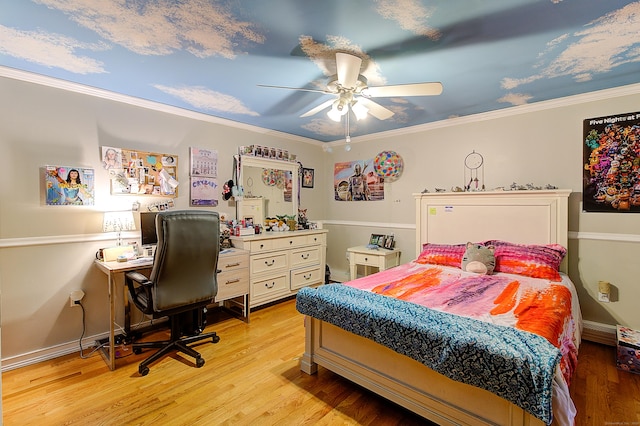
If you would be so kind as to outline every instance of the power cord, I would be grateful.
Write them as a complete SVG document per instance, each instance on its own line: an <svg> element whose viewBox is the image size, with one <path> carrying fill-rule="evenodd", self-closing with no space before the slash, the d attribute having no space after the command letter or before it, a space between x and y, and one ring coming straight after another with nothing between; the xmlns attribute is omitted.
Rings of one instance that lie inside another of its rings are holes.
<svg viewBox="0 0 640 426"><path fill-rule="evenodd" d="M82 310L82 331L81 335L79 339L80 357L82 359L87 359L96 352L109 344L108 340L93 348L88 354L84 354L84 350L82 346L82 340L85 334L86 330L86 317L85 309L81 301L76 301L75 304L79 305ZM132 327L132 330L135 330L139 328L144 320L145 316L143 315L136 325ZM150 323L153 324L153 318ZM124 355L125 356L131 355L130 354ZM122 355L118 358L124 357Z"/></svg>
<svg viewBox="0 0 640 426"><path fill-rule="evenodd" d="M86 330L85 317L85 309L81 301L74 302L81 307L82 311L82 332L79 340L80 354L80 358L84 359L88 359L91 355L105 346L108 342L103 343L95 347L86 355L83 353L82 340L84 336Z"/></svg>

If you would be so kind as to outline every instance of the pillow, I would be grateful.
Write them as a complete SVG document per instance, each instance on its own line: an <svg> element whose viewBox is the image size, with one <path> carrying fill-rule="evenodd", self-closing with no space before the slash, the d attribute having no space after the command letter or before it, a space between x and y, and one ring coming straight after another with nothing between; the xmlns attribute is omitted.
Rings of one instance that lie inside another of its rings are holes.
<svg viewBox="0 0 640 426"><path fill-rule="evenodd" d="M466 244L449 245L443 244L438 244L424 243L422 251L415 262L423 264L433 264L460 268L463 256L466 250Z"/></svg>
<svg viewBox="0 0 640 426"><path fill-rule="evenodd" d="M559 272L560 265L566 253L566 249L562 246L558 244L540 245L533 245L518 244L497 240L484 241L484 245L493 245L495 248L495 257L496 261L495 272L499 272L515 274L538 278L547 279L551 281L562 281Z"/></svg>
<svg viewBox="0 0 640 426"><path fill-rule="evenodd" d="M491 245L484 246L486 245L468 242L466 246L466 250L463 256L461 267L463 271L489 275L493 273L495 268L495 247Z"/></svg>

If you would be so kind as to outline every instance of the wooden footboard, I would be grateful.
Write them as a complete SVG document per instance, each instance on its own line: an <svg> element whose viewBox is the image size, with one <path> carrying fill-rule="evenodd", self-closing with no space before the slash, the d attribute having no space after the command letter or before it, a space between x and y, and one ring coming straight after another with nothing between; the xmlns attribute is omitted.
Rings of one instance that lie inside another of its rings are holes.
<svg viewBox="0 0 640 426"><path fill-rule="evenodd" d="M301 370L308 374L316 374L318 364L440 425L532 425L541 426L545 424L519 407L487 391L449 379L414 360L391 350L368 339L350 333L340 328L311 317L305 317L306 336L305 351L301 361Z"/></svg>

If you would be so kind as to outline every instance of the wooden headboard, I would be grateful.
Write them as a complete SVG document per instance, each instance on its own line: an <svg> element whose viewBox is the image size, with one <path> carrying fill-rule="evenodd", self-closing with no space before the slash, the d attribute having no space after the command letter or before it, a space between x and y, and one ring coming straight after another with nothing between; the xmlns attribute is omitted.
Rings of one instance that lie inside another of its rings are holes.
<svg viewBox="0 0 640 426"><path fill-rule="evenodd" d="M568 249L568 200L571 190L526 190L524 191L504 191L414 194L416 201L416 258L421 251L423 243L455 244L495 239L524 244L544 244L557 243Z"/></svg>

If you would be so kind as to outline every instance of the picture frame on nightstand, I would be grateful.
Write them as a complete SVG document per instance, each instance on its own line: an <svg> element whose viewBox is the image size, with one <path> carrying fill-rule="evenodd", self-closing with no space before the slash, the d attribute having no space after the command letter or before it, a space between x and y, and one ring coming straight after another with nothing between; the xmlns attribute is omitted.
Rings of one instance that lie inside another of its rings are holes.
<svg viewBox="0 0 640 426"><path fill-rule="evenodd" d="M391 250L393 249L395 244L394 237L393 235L388 235L384 237L384 244L382 247L386 249Z"/></svg>
<svg viewBox="0 0 640 426"><path fill-rule="evenodd" d="M371 234L369 245L373 245L377 246L382 247L384 246L385 236L381 234Z"/></svg>

